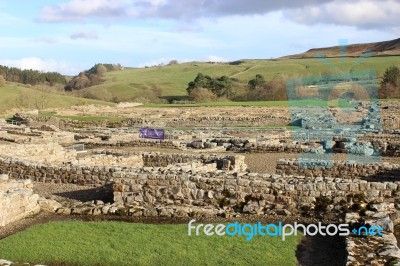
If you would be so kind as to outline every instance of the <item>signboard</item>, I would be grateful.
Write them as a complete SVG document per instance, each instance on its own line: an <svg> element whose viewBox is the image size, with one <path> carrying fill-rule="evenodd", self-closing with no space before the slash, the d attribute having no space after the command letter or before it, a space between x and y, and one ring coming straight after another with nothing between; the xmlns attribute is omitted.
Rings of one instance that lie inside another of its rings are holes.
<svg viewBox="0 0 400 266"><path fill-rule="evenodd" d="M160 129L144 128L140 128L139 132L139 136L140 138L157 139L164 139L165 135L164 129Z"/></svg>

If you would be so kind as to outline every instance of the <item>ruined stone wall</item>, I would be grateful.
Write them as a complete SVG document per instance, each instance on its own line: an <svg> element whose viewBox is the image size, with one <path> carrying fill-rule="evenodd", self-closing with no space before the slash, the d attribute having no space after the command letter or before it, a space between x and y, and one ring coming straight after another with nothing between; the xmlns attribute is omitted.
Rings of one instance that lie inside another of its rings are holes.
<svg viewBox="0 0 400 266"><path fill-rule="evenodd" d="M359 178L361 177L366 178L374 178L378 181L382 181L379 179L393 179L400 176L400 165L392 165L387 163L371 164L361 164L339 161L333 161L331 167L324 167L306 168L299 165L299 161L296 159L281 159L277 161L276 174L289 176L293 175L309 177L330 177L346 179Z"/></svg>
<svg viewBox="0 0 400 266"><path fill-rule="evenodd" d="M43 164L28 161L6 158L0 158L0 172L9 174L10 178L17 179L30 179L37 182L66 183L70 183L82 185L105 185L113 181L112 172L121 170L121 167L110 167L88 166L77 166L69 165L67 166Z"/></svg>
<svg viewBox="0 0 400 266"><path fill-rule="evenodd" d="M103 150L95 151L95 155L72 160L67 164L59 164L52 160L53 164L35 162L28 160L15 159L7 157L0 157L0 172L9 174L11 178L18 179L29 179L39 182L66 183L70 183L84 185L103 185L111 183L114 181L113 173L120 171L135 171L144 167L163 167L167 166L171 167L176 164L187 164L185 167L190 170L196 168L212 172L222 169L226 171L245 171L247 167L244 161L244 156L239 155L235 156L213 156L178 154L136 153L120 151L112 151Z"/></svg>
<svg viewBox="0 0 400 266"><path fill-rule="evenodd" d="M200 162L205 163L210 162L213 160L217 160L218 156L214 155L207 155L185 154L162 154L155 152L146 152L142 153L112 149L97 149L90 151L95 155L99 154L109 156L120 157L141 156L143 162L143 166L150 167L165 166L173 164L182 163Z"/></svg>
<svg viewBox="0 0 400 266"><path fill-rule="evenodd" d="M85 143L86 148L108 147L152 147L156 148L175 149L180 149L181 147L180 143L175 141L163 140L153 140L139 139L141 140L137 140L122 142L123 141L111 142L102 141L96 142L91 142Z"/></svg>
<svg viewBox="0 0 400 266"><path fill-rule="evenodd" d="M398 202L400 198L400 182L370 182L359 179L354 180L328 177L281 177L277 175L250 173L232 173L228 174L223 172L207 173L184 171L168 171L158 172L153 169L129 172L114 172L114 201L124 206L134 215L175 217L176 216L193 216L200 215L204 212L221 213L279 214L289 215L295 213L323 208L332 212L342 213L352 207L356 200L355 198L360 199L366 204L370 202Z"/></svg>
<svg viewBox="0 0 400 266"><path fill-rule="evenodd" d="M102 154L98 154L96 155L88 156L79 158L70 162L74 165L83 166L101 166L103 167L108 166L139 167L143 167L144 165L142 155L117 156Z"/></svg>
<svg viewBox="0 0 400 266"><path fill-rule="evenodd" d="M40 211L40 207L38 203L39 195L33 193L33 186L31 180L8 180L8 175L0 175L0 227L4 226L8 224L19 220L27 216L38 213Z"/></svg>
<svg viewBox="0 0 400 266"><path fill-rule="evenodd" d="M105 149L95 149L97 150L92 150L92 154L100 154L109 156L120 157L132 157L141 156L143 162L143 166L148 167L165 167L169 165L184 164L191 163L195 163L206 164L215 163L218 169L228 170L235 171L243 172L247 170L247 166L245 163L245 157L242 155L232 155L228 156L207 154L163 154L156 152L148 152L142 153L126 151Z"/></svg>
<svg viewBox="0 0 400 266"><path fill-rule="evenodd" d="M281 152L292 153L300 153L305 152L310 149L309 148L305 148L304 146L296 144L283 144L279 145L257 145L251 146L249 147L249 151L253 153L277 153Z"/></svg>
<svg viewBox="0 0 400 266"><path fill-rule="evenodd" d="M362 265L398 265L400 258L400 250L394 232L394 227L399 221L400 212L396 210L393 203L383 203L379 204L373 204L371 210L365 212L362 216L357 213L347 213L345 217L345 223L352 225L356 225L363 221L367 224L373 226L379 226L383 229L382 236L376 235L374 236L362 237L351 235L346 238L346 250L348 255L346 264L347 266Z"/></svg>
<svg viewBox="0 0 400 266"><path fill-rule="evenodd" d="M167 127L193 127L193 125L202 127L217 126L217 127L224 126L246 126L251 125L255 126L276 125L287 125L290 123L290 119L286 116L281 115L261 114L255 117L250 116L246 117L241 116L237 117L227 116L201 116L201 115L185 117L173 116L159 121L148 119L138 118L140 117L132 118L127 118L121 121L81 121L64 119L60 119L55 117L37 116L30 115L28 116L24 116L26 123L32 127L38 128L45 124L49 125L53 125L63 130L67 130L75 128L106 127L110 128L129 127L156 126L162 124Z"/></svg>
<svg viewBox="0 0 400 266"><path fill-rule="evenodd" d="M279 125L289 125L290 119L286 116L282 116L263 114L258 115L260 116L254 117L243 117L221 116L194 116L182 118L176 118L166 121L166 126L171 127L193 127L194 125L197 127L201 126L202 127L221 127L244 126L250 126L248 125L257 126L263 126L270 125L274 126Z"/></svg>
<svg viewBox="0 0 400 266"><path fill-rule="evenodd" d="M28 160L43 163L61 163L66 162L72 160L76 158L76 152L74 151L64 149L62 146L56 143L50 143L34 144L16 144L2 145L0 149L0 156L17 158L20 160Z"/></svg>

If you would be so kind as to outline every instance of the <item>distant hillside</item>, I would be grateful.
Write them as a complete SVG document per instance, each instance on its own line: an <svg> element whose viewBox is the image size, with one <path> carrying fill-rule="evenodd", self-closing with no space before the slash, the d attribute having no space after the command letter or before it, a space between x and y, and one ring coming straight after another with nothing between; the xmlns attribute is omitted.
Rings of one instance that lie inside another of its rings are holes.
<svg viewBox="0 0 400 266"><path fill-rule="evenodd" d="M400 55L400 38L394 40L388 41L369 43L346 45L346 57L358 57L367 52L371 52L373 56L381 56ZM304 53L293 55L286 56L283 58L309 58L316 57L316 55L321 54L327 57L340 57L341 53L340 46L332 46L334 47L318 48L314 48L309 50Z"/></svg>
<svg viewBox="0 0 400 266"><path fill-rule="evenodd" d="M120 71L114 71L105 73L104 77L104 83L77 91L71 93L83 97L117 102L124 101L153 102L160 97L167 99L185 99L187 95L186 89L189 82L194 80L198 73L215 77L220 77L224 75L236 79L246 87L249 80L254 79L257 74L261 74L268 81L274 78L282 75L286 77L321 75L323 73L372 69L376 71L378 78L382 76L386 68L392 65L398 65L400 61L400 56L384 56L368 58L356 65L357 58L349 58L345 60L344 65L341 58L334 58L330 59L332 66L325 64L313 56L311 58L301 59L294 59L284 58L268 60L264 59L258 60L241 60L229 63L190 62L171 65L143 68L126 68Z"/></svg>
<svg viewBox="0 0 400 266"><path fill-rule="evenodd" d="M30 110L35 109L58 108L67 107L75 105L93 104L104 105L114 105L111 103L97 100L81 98L49 91L45 91L33 86L28 86L10 82L8 82L4 87L0 87L0 116L9 115L16 111L18 109L25 109Z"/></svg>

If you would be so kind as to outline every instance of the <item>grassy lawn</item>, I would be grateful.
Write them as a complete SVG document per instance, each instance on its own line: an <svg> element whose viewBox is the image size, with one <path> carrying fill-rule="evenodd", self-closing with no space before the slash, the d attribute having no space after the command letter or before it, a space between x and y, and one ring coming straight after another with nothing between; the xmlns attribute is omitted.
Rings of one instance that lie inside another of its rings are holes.
<svg viewBox="0 0 400 266"><path fill-rule="evenodd" d="M0 241L0 257L6 259L19 262L44 263L64 263L81 266L100 265L117 266L130 265L296 265L295 251L301 236L294 236L283 241L278 237L256 237L249 241L242 237L194 236L189 237L187 231L187 224L175 225L155 225L113 222L53 222L47 224L37 225L6 238Z"/></svg>
<svg viewBox="0 0 400 266"><path fill-rule="evenodd" d="M122 121L126 119L125 117L105 116L67 116L57 115L56 112L51 112L43 111L38 113L41 116L53 116L62 119L67 119L81 121L86 121L84 122L93 121L103 121L118 122Z"/></svg>
<svg viewBox="0 0 400 266"><path fill-rule="evenodd" d="M104 116L65 116L55 115L55 117L57 117L61 119L67 119L81 121L89 122L92 121L102 121L119 122L124 120L127 118L122 117Z"/></svg>

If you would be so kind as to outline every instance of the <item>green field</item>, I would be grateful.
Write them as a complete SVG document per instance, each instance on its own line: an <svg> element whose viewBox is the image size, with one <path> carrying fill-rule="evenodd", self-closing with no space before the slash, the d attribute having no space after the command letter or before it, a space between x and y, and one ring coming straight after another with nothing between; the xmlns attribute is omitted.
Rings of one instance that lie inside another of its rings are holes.
<svg viewBox="0 0 400 266"><path fill-rule="evenodd" d="M300 59L248 60L243 60L241 64L193 62L180 64L136 69L126 68L120 71L107 72L104 77L105 83L72 93L57 92L40 90L33 86L23 86L8 82L6 86L0 88L0 113L4 113L8 110L15 108L30 109L40 109L60 107L67 107L73 105L93 104L114 105L110 101L118 102L123 101L139 101L148 99L152 102L157 102L158 97L181 100L186 98L186 92L187 84L195 78L199 72L214 77L225 75L238 79L244 85L257 74L263 75L267 81L277 76L282 75L286 77L297 77L319 75L326 72L363 70L370 69L375 70L379 79L388 66L397 65L400 60L400 56L390 56L386 57L370 57L358 64L358 58L347 58L343 61L339 58L328 59L329 65L315 58ZM148 104L144 106L153 107L176 106L186 107L211 106L286 106L289 103L279 101L275 102L238 102L220 101L211 103L189 104L174 105L162 104ZM101 100L94 100L88 98L96 98Z"/></svg>
<svg viewBox="0 0 400 266"><path fill-rule="evenodd" d="M136 98L141 97L153 96L155 87L160 91L162 97L179 99L186 96L186 92L187 84L194 79L199 72L214 77L218 77L224 75L237 78L245 84L257 74L263 75L266 80L270 80L277 76L282 75L289 77L293 77L319 75L328 72L334 72L364 70L373 69L380 78L387 67L393 65L398 65L400 60L400 56L389 56L387 57L373 57L365 59L358 64L358 58L346 58L343 62L341 58L327 59L327 64L316 58L300 59L249 60L245 60L240 64L194 62L156 67L143 68L137 69L129 68L119 71L108 72L105 76L105 82L100 85L85 89L93 94L103 95L106 94L108 98L114 98L120 101L132 101Z"/></svg>
<svg viewBox="0 0 400 266"><path fill-rule="evenodd" d="M79 266L102 265L106 266L161 265L296 265L296 257L295 252L301 236L293 236L283 241L278 237L256 237L247 242L244 237L212 236L188 236L187 224L173 225L156 225L113 222L53 222L47 224L37 225L8 237L0 241L0 257L15 262L21 262L42 263L56 265L63 263Z"/></svg>
<svg viewBox="0 0 400 266"><path fill-rule="evenodd" d="M89 122L91 121L95 122L96 121L102 121L119 122L124 120L127 119L123 117L109 116L69 116L53 115L61 119L67 119L81 121Z"/></svg>

